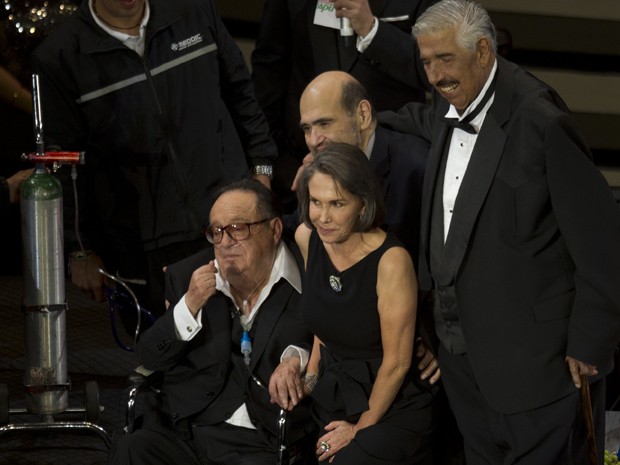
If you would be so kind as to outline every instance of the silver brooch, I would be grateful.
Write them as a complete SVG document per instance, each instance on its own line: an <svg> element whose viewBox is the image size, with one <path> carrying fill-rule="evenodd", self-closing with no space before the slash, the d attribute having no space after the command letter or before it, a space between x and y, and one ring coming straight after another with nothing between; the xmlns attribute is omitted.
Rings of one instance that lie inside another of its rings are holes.
<svg viewBox="0 0 620 465"><path fill-rule="evenodd" d="M331 288L336 292L340 292L342 289L342 284L340 278L340 277L334 275L330 275L329 280Z"/></svg>

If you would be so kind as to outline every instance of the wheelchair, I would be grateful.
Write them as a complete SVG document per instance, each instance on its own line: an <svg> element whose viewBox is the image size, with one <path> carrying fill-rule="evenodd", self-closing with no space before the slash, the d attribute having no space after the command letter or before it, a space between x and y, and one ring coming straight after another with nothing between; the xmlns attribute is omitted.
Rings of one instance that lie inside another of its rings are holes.
<svg viewBox="0 0 620 465"><path fill-rule="evenodd" d="M123 434L129 434L140 428L142 421L137 415L138 396L142 393L150 392L155 395L160 394L159 387L163 377L161 372L153 372L142 367L138 367L129 377L129 387L126 392L126 410L125 424L123 428ZM287 416L287 410L280 409L277 422L277 448L275 465L312 465L317 464L314 448L314 437L306 437L292 444L287 444L285 440ZM252 375L255 382L264 387L262 383Z"/></svg>
<svg viewBox="0 0 620 465"><path fill-rule="evenodd" d="M141 332L147 329L153 324L156 319L152 313L141 307L135 295L125 283L109 275L107 276L119 284L115 289L108 287L104 289L109 307L114 340L119 347L126 351L134 351L135 345ZM137 414L137 408L140 394L152 393L156 396L160 393L159 387L163 378L162 373L149 370L142 366L138 366L128 377L129 386L126 390L125 399L125 419L122 434L130 434L141 427L142 420ZM318 464L314 452L314 438L306 437L292 444L287 444L285 440L286 431L287 413L286 409L280 409L277 422L277 440L276 465L311 465ZM126 331L133 336L133 345L129 345L123 342L119 332L118 319L123 322ZM268 389L262 382L250 373L252 380L264 389Z"/></svg>

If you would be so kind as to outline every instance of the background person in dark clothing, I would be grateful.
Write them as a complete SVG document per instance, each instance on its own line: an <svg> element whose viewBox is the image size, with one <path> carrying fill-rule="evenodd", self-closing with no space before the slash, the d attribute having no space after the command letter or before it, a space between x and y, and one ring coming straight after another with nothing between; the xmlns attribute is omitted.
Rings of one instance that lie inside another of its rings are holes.
<svg viewBox="0 0 620 465"><path fill-rule="evenodd" d="M303 135L299 128L299 100L303 91L310 81L322 72L336 70L348 72L366 88L377 111L396 110L409 101L424 101L424 91L427 85L423 69L419 66L415 44L410 34L411 28L418 16L434 0L337 0L333 3L314 0L266 0L255 50L252 55L252 72L258 100L266 115L271 131L279 150L278 168L275 173L274 189L293 210L296 201L289 190L296 171L307 151ZM344 16L350 19L355 35L350 46L346 46L339 30L337 16ZM326 7L334 10L330 13L336 28L321 25L320 11Z"/></svg>
<svg viewBox="0 0 620 465"><path fill-rule="evenodd" d="M223 181L243 178L250 171L268 185L276 149L268 134L267 124L255 99L250 78L241 53L220 21L211 0L137 0L130 2L111 0L83 1L77 13L68 20L34 52L33 66L41 80L44 125L47 145L86 152L86 165L79 169L80 226L83 244L66 232L66 249L80 252L69 257L73 283L102 299L102 277L96 270L102 263L109 272L129 281L147 285L140 299L143 306L156 313L163 312L163 267L204 247L205 243L202 233L210 207L209 194ZM66 218L67 232L74 227L68 208Z"/></svg>

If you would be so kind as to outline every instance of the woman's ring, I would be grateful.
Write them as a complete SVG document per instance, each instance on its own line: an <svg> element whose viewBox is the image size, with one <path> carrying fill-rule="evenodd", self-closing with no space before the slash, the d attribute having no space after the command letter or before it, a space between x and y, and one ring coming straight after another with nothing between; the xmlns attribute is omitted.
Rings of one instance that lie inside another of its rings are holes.
<svg viewBox="0 0 620 465"><path fill-rule="evenodd" d="M322 453L324 453L330 450L330 446L331 447L328 442L324 441L323 440L320 444L320 449Z"/></svg>

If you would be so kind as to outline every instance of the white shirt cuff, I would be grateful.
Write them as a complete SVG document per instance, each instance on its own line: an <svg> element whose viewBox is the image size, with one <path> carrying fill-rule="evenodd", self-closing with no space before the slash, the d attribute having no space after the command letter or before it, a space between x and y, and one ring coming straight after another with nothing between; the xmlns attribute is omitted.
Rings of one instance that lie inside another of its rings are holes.
<svg viewBox="0 0 620 465"><path fill-rule="evenodd" d="M367 35L363 37L359 36L357 38L357 45L356 45L358 52L363 53L371 43L377 33L379 24L379 20L375 17L374 19L373 26L370 31Z"/></svg>
<svg viewBox="0 0 620 465"><path fill-rule="evenodd" d="M305 371L309 360L309 351L299 347L293 345L289 345L284 351L281 356L280 361L282 361L288 358L295 357L299 358L300 362L300 372L302 375Z"/></svg>
<svg viewBox="0 0 620 465"><path fill-rule="evenodd" d="M176 331L180 340L187 341L191 340L202 328L201 319L202 308L195 317L195 319L185 302L185 294L174 308L173 313Z"/></svg>

